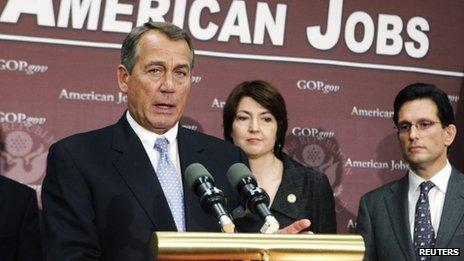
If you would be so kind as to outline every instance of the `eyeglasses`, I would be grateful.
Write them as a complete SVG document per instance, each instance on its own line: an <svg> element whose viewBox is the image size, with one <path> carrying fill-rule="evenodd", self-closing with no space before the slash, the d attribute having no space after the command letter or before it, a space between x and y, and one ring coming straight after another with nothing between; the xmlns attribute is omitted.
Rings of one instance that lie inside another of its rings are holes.
<svg viewBox="0 0 464 261"><path fill-rule="evenodd" d="M417 130L422 131L426 130L433 126L435 124L440 123L442 122L436 121L438 122L426 120L421 120L415 123L405 122L400 123L396 126L395 127L399 133L407 133L411 130L412 126L415 126Z"/></svg>

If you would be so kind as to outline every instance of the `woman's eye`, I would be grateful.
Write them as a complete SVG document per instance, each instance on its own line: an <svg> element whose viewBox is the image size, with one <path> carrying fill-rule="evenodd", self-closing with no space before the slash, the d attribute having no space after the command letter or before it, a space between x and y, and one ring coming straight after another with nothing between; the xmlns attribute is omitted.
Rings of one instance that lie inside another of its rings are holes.
<svg viewBox="0 0 464 261"><path fill-rule="evenodd" d="M266 117L262 119L266 122L271 122L272 120L272 118L270 117Z"/></svg>

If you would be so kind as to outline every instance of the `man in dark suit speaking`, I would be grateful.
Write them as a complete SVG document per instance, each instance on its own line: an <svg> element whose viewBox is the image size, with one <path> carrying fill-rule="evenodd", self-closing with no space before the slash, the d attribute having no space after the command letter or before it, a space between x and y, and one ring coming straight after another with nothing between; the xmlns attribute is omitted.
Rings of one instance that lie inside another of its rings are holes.
<svg viewBox="0 0 464 261"><path fill-rule="evenodd" d="M441 90L432 85L419 83L406 86L397 96L394 103L394 115L393 119L397 129L397 136L399 140L404 158L408 161L410 169L404 177L366 194L361 198L357 226L359 232L363 235L366 245L366 260L439 260L438 257L431 258L431 255L441 255L436 250L442 248L462 248L464 244L464 175L449 164L447 157L447 150L454 140L456 133L455 121L453 111L447 95ZM441 260L462 260L462 256L445 256ZM430 250L425 253L424 249Z"/></svg>
<svg viewBox="0 0 464 261"><path fill-rule="evenodd" d="M216 138L180 127L179 123L189 94L194 58L194 53L189 36L181 29L169 23L148 22L142 26L134 28L124 40L121 51L121 63L117 70L119 88L127 95L128 110L116 124L97 130L68 137L51 146L48 158L46 176L43 185L43 243L46 260L135 260L153 260L149 245L150 237L153 231L221 231L216 219L202 212L197 196L183 182L182 174L191 163L200 162L213 174L217 185L230 197L229 208L232 209L240 204L235 191L229 185L225 174L232 163L248 161L241 150ZM290 227L286 232L297 232L310 225L303 222Z"/></svg>

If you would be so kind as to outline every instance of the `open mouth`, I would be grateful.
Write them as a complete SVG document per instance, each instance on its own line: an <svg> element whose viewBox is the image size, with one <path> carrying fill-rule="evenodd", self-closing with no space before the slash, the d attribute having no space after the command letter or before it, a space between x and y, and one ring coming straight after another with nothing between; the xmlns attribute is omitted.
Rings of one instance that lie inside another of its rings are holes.
<svg viewBox="0 0 464 261"><path fill-rule="evenodd" d="M161 103L157 103L159 104L155 104L155 107L159 109L166 110L168 110L174 108L175 106L171 104Z"/></svg>

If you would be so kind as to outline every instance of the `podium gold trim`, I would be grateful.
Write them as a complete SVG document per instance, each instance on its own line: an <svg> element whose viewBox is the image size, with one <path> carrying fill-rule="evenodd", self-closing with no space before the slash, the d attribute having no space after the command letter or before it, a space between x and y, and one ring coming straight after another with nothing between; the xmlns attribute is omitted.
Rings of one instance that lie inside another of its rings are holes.
<svg viewBox="0 0 464 261"><path fill-rule="evenodd" d="M286 234L253 234L241 233L237 234L194 232L187 232L183 233L173 232L154 232L152 236L152 244L154 253L158 260L281 260L310 261L315 260L319 261L332 260L362 260L365 249L362 237L358 235L350 235L296 234L292 235Z"/></svg>

